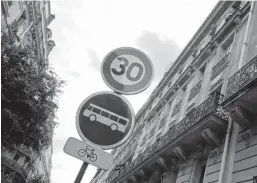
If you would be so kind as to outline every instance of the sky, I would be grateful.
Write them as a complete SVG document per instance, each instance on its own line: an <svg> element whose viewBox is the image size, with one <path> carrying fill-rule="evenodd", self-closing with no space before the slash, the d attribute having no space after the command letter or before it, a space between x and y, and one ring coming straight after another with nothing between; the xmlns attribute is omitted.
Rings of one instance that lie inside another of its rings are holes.
<svg viewBox="0 0 257 183"><path fill-rule="evenodd" d="M129 101L134 109L135 113L140 109L162 77L165 71L169 68L218 1L216 0L186 0L182 1L160 0L110 0L106 1L102 0L60 0L56 1L51 1L51 11L56 17L49 27L53 33L53 39L56 45L50 54L49 59L52 66L59 75L61 79L65 80L66 84L63 88L63 93L59 98L59 109L57 112L59 126L55 131L53 142L52 170L51 175L52 183L69 183L74 181L83 162L64 153L63 148L66 140L70 137L80 138L76 130L75 121L76 111L83 99L96 92L103 91L112 91L105 84L101 76L100 69L101 63L106 54L114 49L127 46L139 49L147 54L153 62L155 73L153 81L149 88L140 94L125 96ZM81 183L89 183L96 171L96 167L89 165Z"/></svg>

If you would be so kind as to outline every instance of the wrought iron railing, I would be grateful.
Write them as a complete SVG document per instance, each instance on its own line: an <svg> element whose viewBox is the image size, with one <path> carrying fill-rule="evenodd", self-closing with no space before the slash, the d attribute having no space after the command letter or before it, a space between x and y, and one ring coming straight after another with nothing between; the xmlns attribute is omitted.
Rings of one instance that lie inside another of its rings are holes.
<svg viewBox="0 0 257 183"><path fill-rule="evenodd" d="M118 179L129 172L156 153L166 146L175 139L183 133L185 132L204 118L208 115L210 114L214 114L226 120L228 119L227 114L225 111L223 111L218 102L223 96L218 93L214 93L206 100L195 109L188 115L178 123L171 126L167 132L162 136L152 145L148 147L147 148L144 153L141 153L134 161L130 161L124 169L120 171L118 175L116 174L118 176L111 175L113 176L109 177L107 182L118 182Z"/></svg>
<svg viewBox="0 0 257 183"><path fill-rule="evenodd" d="M8 167L16 171L17 172L19 172L22 177L22 178L26 180L26 179L28 175L25 171L22 166L21 166L15 161L11 159L6 158L8 157L1 156L1 160L2 164L3 164Z"/></svg>
<svg viewBox="0 0 257 183"><path fill-rule="evenodd" d="M225 100L226 100L232 96L237 93L241 90L250 85L254 82L256 82L257 76L257 57L256 55L253 59L238 71L231 77L229 78L226 93L224 101Z"/></svg>
<svg viewBox="0 0 257 183"><path fill-rule="evenodd" d="M229 58L228 60L230 54L227 54L224 58L217 63L212 69L211 81L213 79L223 71L227 66L229 62Z"/></svg>

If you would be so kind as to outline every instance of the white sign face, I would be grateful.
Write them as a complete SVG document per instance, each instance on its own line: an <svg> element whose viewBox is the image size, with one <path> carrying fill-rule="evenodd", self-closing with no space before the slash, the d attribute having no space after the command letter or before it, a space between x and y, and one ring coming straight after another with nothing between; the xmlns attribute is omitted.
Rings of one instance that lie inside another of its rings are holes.
<svg viewBox="0 0 257 183"><path fill-rule="evenodd" d="M81 141L74 138L70 137L67 141L63 149L65 153L76 158L95 166L99 168L104 170L108 170L114 167L113 160L113 156L110 154L100 149Z"/></svg>
<svg viewBox="0 0 257 183"><path fill-rule="evenodd" d="M83 101L79 107L77 111L76 120L76 127L79 134L82 140L102 149L112 149L117 147L126 141L132 133L134 127L135 117L134 112L130 104L124 97L113 92L99 92L90 96Z"/></svg>
<svg viewBox="0 0 257 183"><path fill-rule="evenodd" d="M151 61L147 55L141 51L137 49L128 47L122 47L124 48L119 48L112 51L104 58L101 69L101 73L104 80L107 85L108 86L115 91L122 94L134 94L139 93L145 90L149 86L152 81L153 77L153 66Z"/></svg>

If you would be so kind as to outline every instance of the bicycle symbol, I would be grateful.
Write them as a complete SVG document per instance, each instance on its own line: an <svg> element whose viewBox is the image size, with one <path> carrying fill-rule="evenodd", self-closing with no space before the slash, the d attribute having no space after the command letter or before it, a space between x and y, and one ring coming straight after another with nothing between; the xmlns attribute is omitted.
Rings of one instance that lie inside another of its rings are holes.
<svg viewBox="0 0 257 183"><path fill-rule="evenodd" d="M85 157L83 156L87 155L87 159L88 158L93 162L97 160L97 155L94 153L95 149L89 149L87 145L86 148L87 149L81 149L78 151L78 155L81 157Z"/></svg>

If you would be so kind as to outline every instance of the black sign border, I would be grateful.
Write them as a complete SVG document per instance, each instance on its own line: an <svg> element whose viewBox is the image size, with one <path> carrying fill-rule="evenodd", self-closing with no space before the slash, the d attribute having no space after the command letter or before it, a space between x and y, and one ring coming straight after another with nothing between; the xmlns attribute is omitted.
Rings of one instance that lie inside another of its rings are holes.
<svg viewBox="0 0 257 183"><path fill-rule="evenodd" d="M105 91L101 91L103 92L98 92L93 94L89 96L85 99L83 100L78 109L76 115L76 128L79 135L83 141L101 149L106 150L113 149L123 144L132 134L133 130L135 126L135 114L131 104L130 103L126 98L121 95L117 94L113 92ZM122 140L112 145L105 146L96 144L87 139L83 134L80 128L79 121L79 115L81 110L86 102L91 99L91 98L102 94L107 94L114 95L118 97L122 100L128 105L129 109L131 112L132 117L131 122L131 126L128 133L127 134Z"/></svg>

